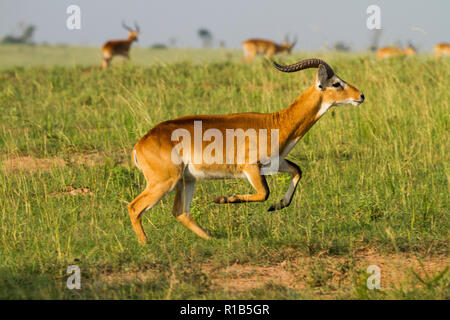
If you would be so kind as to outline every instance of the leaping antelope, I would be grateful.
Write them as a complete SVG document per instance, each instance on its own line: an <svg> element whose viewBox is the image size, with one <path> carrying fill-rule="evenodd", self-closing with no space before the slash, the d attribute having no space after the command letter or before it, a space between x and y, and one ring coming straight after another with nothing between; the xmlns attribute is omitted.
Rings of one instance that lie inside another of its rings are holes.
<svg viewBox="0 0 450 320"><path fill-rule="evenodd" d="M103 70L104 69L109 66L112 59L115 55L120 55L128 59L129 59L129 52L131 45L134 41L138 41L137 37L141 31L139 27L136 22L134 30L128 26L122 21L122 26L130 33L128 39L118 40L111 40L105 43L102 48L102 62L101 66Z"/></svg>
<svg viewBox="0 0 450 320"><path fill-rule="evenodd" d="M289 173L293 178L283 198L270 207L269 211L278 210L289 206L302 173L298 166L285 158L299 141L330 107L350 104L356 106L364 101L363 93L337 76L326 62L319 59L307 59L291 65L283 66L274 62L274 67L283 72L294 72L310 68L318 68L315 83L285 109L274 113L244 113L224 115L201 115L187 116L163 122L157 125L138 141L132 151L132 159L145 176L147 186L143 192L127 205L132 225L138 237L140 243L145 243L147 239L142 226L141 217L144 211L150 209L166 194L175 188L176 192L172 213L181 223L203 239L210 239L210 235L194 221L189 212L196 181L204 179L247 178L256 191L255 194L224 196L218 197L214 203L263 202L269 197L269 190L265 176L278 172ZM257 130L270 133L264 140L261 134L257 142L251 138ZM180 132L184 133L183 138L186 147L179 148ZM194 141L184 139L188 136L194 136ZM227 139L226 144L222 145L224 135ZM240 155L244 155L240 162L236 160ZM235 137L238 141L235 147ZM271 165L278 162L278 166Z"/></svg>
<svg viewBox="0 0 450 320"><path fill-rule="evenodd" d="M439 43L434 46L435 57L438 58L445 55L446 56L450 56L450 44L446 43Z"/></svg>
<svg viewBox="0 0 450 320"><path fill-rule="evenodd" d="M385 59L397 56L415 55L416 51L413 46L409 46L404 50L394 47L385 47L378 49L376 53L379 60L384 59Z"/></svg>
<svg viewBox="0 0 450 320"><path fill-rule="evenodd" d="M290 53L292 49L296 44L297 40L297 37L295 37L294 41L290 42L288 37L286 35L285 40L282 44L278 44L274 42L269 40L259 39L250 39L243 42L242 46L244 53L242 60L244 62L251 62L255 55L259 54L263 55L267 58L271 58L275 54L283 52L287 52Z"/></svg>

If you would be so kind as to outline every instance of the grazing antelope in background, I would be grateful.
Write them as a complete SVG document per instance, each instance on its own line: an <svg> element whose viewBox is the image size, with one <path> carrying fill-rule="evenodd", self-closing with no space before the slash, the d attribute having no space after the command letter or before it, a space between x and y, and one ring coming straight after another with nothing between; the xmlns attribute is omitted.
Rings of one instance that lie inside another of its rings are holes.
<svg viewBox="0 0 450 320"><path fill-rule="evenodd" d="M438 58L439 58L444 55L446 56L450 56L450 44L446 43L439 43L434 46L435 57Z"/></svg>
<svg viewBox="0 0 450 320"><path fill-rule="evenodd" d="M263 55L267 58L271 58L275 54L283 52L287 52L290 53L292 49L295 45L297 41L297 37L295 37L294 41L290 43L287 35L284 42L280 45L274 42L269 40L259 39L250 39L243 42L242 45L244 53L242 60L244 62L251 62L255 55L259 54Z"/></svg>
<svg viewBox="0 0 450 320"><path fill-rule="evenodd" d="M102 48L102 62L101 66L103 70L104 69L109 66L109 65L114 55L120 55L128 59L129 59L129 52L131 45L134 41L138 41L137 37L141 31L139 27L135 22L135 28L134 30L126 25L122 21L122 25L129 33L128 39L120 40L112 40L105 43Z"/></svg>
<svg viewBox="0 0 450 320"><path fill-rule="evenodd" d="M395 47L385 47L378 49L376 53L379 60L393 57L398 56L415 55L416 51L413 46L409 45L406 49L403 50Z"/></svg>
<svg viewBox="0 0 450 320"><path fill-rule="evenodd" d="M278 210L289 206L302 173L298 166L285 158L291 150L328 109L333 106L350 104L357 106L364 101L363 93L337 76L326 62L319 59L307 59L288 66L282 66L274 62L274 66L279 70L285 72L294 72L309 68L319 68L314 84L285 109L275 113L244 113L224 115L205 115L187 116L163 122L157 125L138 141L132 151L132 157L135 164L144 174L147 184L145 190L127 205L132 225L141 244L148 241L142 227L141 217L144 211L150 209L166 194L175 188L176 194L172 213L182 224L204 239L210 239L210 235L194 221L189 212L195 184L199 179L247 178L255 190L256 194L222 196L213 201L217 203L262 202L268 198L269 190L265 176L278 172L289 173L293 178L283 198L270 207L269 211ZM174 134L181 131L190 136L194 136L194 141L182 139L187 147L179 148L179 136ZM258 143L251 143L251 136L258 129L260 133L270 131L270 135L264 139L260 135ZM222 146L219 139L229 135L232 139ZM239 154L244 155L241 161L235 161ZM235 148L234 137L238 141ZM210 148L213 143L216 148Z"/></svg>

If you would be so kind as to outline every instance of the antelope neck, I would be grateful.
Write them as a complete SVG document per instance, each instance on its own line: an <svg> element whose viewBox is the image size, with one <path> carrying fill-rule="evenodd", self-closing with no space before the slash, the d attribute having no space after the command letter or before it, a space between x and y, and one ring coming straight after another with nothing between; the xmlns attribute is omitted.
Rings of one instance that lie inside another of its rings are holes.
<svg viewBox="0 0 450 320"><path fill-rule="evenodd" d="M324 104L321 93L317 91L314 85L301 95L288 107L278 112L276 118L278 118L280 131L280 139L285 139L289 141L296 140L302 138L323 113L323 107L327 107Z"/></svg>

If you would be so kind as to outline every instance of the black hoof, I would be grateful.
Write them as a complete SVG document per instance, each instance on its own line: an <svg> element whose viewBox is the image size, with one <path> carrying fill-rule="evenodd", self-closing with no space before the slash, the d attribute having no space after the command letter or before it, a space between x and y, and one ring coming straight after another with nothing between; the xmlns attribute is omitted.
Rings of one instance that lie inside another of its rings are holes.
<svg viewBox="0 0 450 320"><path fill-rule="evenodd" d="M281 201L275 204L271 205L269 209L267 210L270 211L280 210L288 206L290 204L288 203L286 204L284 200L281 200Z"/></svg>

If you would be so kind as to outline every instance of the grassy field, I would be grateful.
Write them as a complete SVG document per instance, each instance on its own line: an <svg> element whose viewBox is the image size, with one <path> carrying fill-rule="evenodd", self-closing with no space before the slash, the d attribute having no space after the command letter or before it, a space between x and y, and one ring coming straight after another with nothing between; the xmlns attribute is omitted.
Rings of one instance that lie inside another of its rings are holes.
<svg viewBox="0 0 450 320"><path fill-rule="evenodd" d="M33 46L11 45L0 45L0 70L8 69L14 66L47 66L45 67L56 66L72 67L81 66L100 66L101 52L99 47L76 47L62 46ZM189 61L196 64L205 63L231 61L240 61L242 53L236 50L216 49L182 49L170 50L143 48L138 47L132 49L131 58L134 63L144 67L154 65L162 66L168 63L181 62ZM117 60L113 60L113 63L120 64L125 60L119 57Z"/></svg>
<svg viewBox="0 0 450 320"><path fill-rule="evenodd" d="M211 201L220 195L247 193L252 187L244 180L198 182L191 213L215 238L208 242L197 237L174 219L171 213L173 194L167 196L142 218L149 240L148 245L140 246L129 220L126 204L143 190L145 182L143 176L130 162L130 150L141 136L160 121L189 114L221 114L239 112L270 112L284 108L313 83L316 71L310 70L292 74L278 72L262 59L251 65L241 65L239 51L166 50L132 49L132 63L116 63L104 72L99 71L98 48L0 46L0 299L400 299L449 299L448 245L449 237L449 136L450 60L437 61L426 55L380 62L368 54L313 54L327 60L339 76L364 92L367 101L359 107L346 106L331 109L310 131L288 157L302 168L304 175L291 206L281 211L267 212L268 207L283 195L289 183L289 176L281 174L268 178L271 195L267 202L259 204L217 205ZM74 263L81 268L81 290L66 289L66 268ZM368 265L378 265L381 270L381 290L367 290ZM285 62L293 62L312 54L297 53L279 58Z"/></svg>

